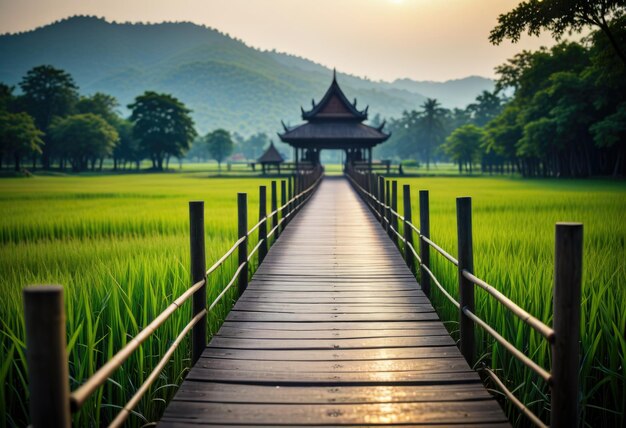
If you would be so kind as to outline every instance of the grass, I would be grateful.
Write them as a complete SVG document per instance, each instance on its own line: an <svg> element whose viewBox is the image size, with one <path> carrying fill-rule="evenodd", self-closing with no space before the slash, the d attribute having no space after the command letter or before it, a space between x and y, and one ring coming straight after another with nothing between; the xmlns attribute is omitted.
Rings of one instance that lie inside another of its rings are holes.
<svg viewBox="0 0 626 428"><path fill-rule="evenodd" d="M159 174L40 176L0 179L0 289L4 297L0 309L0 426L26 426L27 402L21 291L26 284L60 283L65 287L72 390L189 286L188 200L206 200L207 265L220 257L236 239L236 192L248 191L250 225L257 216L259 186L269 180L236 177L206 178L210 171L186 167L181 173ZM554 223L558 221L582 221L585 225L582 361L581 368L583 418L589 426L623 426L626 396L626 313L622 306L626 299L626 186L623 182L597 181L524 180L511 178L466 177L423 177L398 180L412 185L414 218L418 218L417 189L430 189L431 238L456 255L455 196L473 196L475 272L540 319L551 325L551 303ZM117 372L75 418L75 426L102 426L126 402L191 316L187 303ZM492 366L522 400L547 421L549 402L545 385L484 335L477 335L481 360ZM481 291L476 291L477 313L544 367L550 368L548 349L537 336ZM185 342L130 419L135 427L157 419L188 368L189 342ZM457 279L454 267L432 252L433 270L448 290L456 297ZM454 335L458 313L437 291L432 292L435 306ZM210 301L229 279L237 263L233 260L210 279ZM209 316L209 330L214 332L226 314L234 295ZM518 425L527 424L517 411L508 408L509 414Z"/></svg>
<svg viewBox="0 0 626 428"><path fill-rule="evenodd" d="M419 224L417 189L429 189L431 238L453 255L457 254L455 197L471 195L473 208L474 273L484 279L532 314L551 326L554 258L554 224L559 221L576 221L584 223L584 264L582 299L582 360L580 370L582 394L580 398L581 416L587 426L601 427L624 426L626 409L626 296L626 183L596 180L531 180L478 177L463 178L430 178L399 179L399 192L402 184L411 184L415 224ZM515 394L545 421L549 421L549 389L541 379L512 357L476 326L479 362L492 367ZM544 340L476 286L476 312L507 339L546 369L550 369L550 351ZM455 267L431 249L431 259L434 272L446 289L458 300L458 279ZM458 338L458 310L433 286L433 301L438 312L454 336ZM518 411L507 404L508 416L520 426L528 423Z"/></svg>
<svg viewBox="0 0 626 428"><path fill-rule="evenodd" d="M37 177L26 179L5 179L0 181L0 286L4 298L0 310L0 426L25 426L28 402L21 295L21 288L29 284L61 283L65 289L71 386L73 390L190 285L189 265L188 200L205 200L207 265L216 260L236 241L236 192L248 192L250 226L258 216L258 185L270 183L262 179L205 179L206 174L143 174L122 176ZM74 418L75 426L99 426L110 420L147 376L171 342L190 318L189 302L176 312L123 366ZM131 418L134 426L157 420L188 367L189 342L184 342L173 359ZM210 277L209 301L213 300L229 280L236 266L236 257L231 257L226 266ZM234 298L232 294L209 315L209 331L216 331Z"/></svg>

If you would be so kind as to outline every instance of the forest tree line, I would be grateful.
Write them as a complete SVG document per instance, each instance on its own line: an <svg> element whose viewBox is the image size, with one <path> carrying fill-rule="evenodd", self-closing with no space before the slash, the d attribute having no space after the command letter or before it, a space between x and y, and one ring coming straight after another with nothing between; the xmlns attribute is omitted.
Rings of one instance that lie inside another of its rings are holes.
<svg viewBox="0 0 626 428"><path fill-rule="evenodd" d="M612 13L617 17L609 21L595 20L600 24L581 42L562 42L549 49L543 48L535 52L523 51L496 69L497 77L495 91L482 93L465 109L446 110L434 99L428 99L419 110L405 111L400 118L390 120L391 141L379 149L379 155L401 159L417 159L428 168L433 161L450 160L457 164L460 172L471 173L478 165L483 172L496 173L517 172L524 176L585 177L601 175L623 176L626 172L626 59L622 51L626 44L626 17L622 14L624 6L616 5ZM594 20L594 7L602 8L605 1L590 6L588 21L576 24L576 17L561 17L560 26L552 28L548 18L517 22L517 33L506 33L501 25L492 31L492 39L518 36L524 24L534 32L542 22L558 36L568 29L565 18L574 20L569 28L575 30ZM501 21L515 27L507 20L532 18L534 12L501 17ZM524 2L517 9L523 9L532 2ZM611 8L596 12L609 13Z"/></svg>
<svg viewBox="0 0 626 428"><path fill-rule="evenodd" d="M167 170L171 158L183 159L194 144L196 153L206 153L220 163L232 153L237 143L258 149L259 144L266 145L267 136L258 134L246 139L219 128L203 136L198 135L188 108L172 95L146 91L127 106L130 111L130 117L124 117L120 114L118 101L110 95L98 93L88 96L81 96L72 76L63 70L42 64L29 70L19 84L22 93L16 95L13 87L0 83L0 166L11 163L16 171L24 170L27 162L29 168L56 169L77 171L102 170L104 159L112 159L114 170L135 167L139 169L142 160L149 159L154 170Z"/></svg>

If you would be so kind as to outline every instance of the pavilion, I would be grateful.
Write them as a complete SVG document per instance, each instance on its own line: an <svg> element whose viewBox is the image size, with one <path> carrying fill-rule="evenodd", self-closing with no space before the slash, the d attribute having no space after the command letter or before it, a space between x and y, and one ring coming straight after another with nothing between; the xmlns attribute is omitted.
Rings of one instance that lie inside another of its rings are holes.
<svg viewBox="0 0 626 428"><path fill-rule="evenodd" d="M272 168L270 167L275 167L280 175L280 164L284 162L283 158L275 147L273 142L271 142L270 145L260 158L256 161L262 165L262 173L264 174Z"/></svg>
<svg viewBox="0 0 626 428"><path fill-rule="evenodd" d="M388 139L390 134L383 132L384 123L377 127L373 127L363 123L368 117L368 106L363 110L357 110L357 99L351 104L338 84L334 70L332 83L319 103L312 102L312 110L306 111L301 108L302 118L306 123L290 128L283 123L284 133L278 133L281 140L294 148L296 168L301 161L305 161L315 165L320 163L320 150L325 149L339 149L345 151L346 165L358 162L368 163L371 167L372 159L372 148Z"/></svg>

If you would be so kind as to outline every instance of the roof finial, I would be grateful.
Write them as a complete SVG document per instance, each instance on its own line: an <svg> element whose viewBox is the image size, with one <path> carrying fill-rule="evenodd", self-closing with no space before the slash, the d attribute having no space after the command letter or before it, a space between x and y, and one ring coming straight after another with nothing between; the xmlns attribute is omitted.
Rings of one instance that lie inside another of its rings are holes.
<svg viewBox="0 0 626 428"><path fill-rule="evenodd" d="M336 82L336 68L333 68L333 82L337 83Z"/></svg>

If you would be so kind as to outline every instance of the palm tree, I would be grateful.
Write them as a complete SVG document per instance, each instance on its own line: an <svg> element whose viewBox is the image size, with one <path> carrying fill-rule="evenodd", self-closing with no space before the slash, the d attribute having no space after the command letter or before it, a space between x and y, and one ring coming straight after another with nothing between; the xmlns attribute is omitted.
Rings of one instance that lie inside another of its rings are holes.
<svg viewBox="0 0 626 428"><path fill-rule="evenodd" d="M420 113L420 121L419 125L421 140L423 147L423 157L428 170L434 148L440 144L444 136L444 123L443 118L447 111L446 109L442 108L440 103L435 98L427 98L420 108L424 109Z"/></svg>

